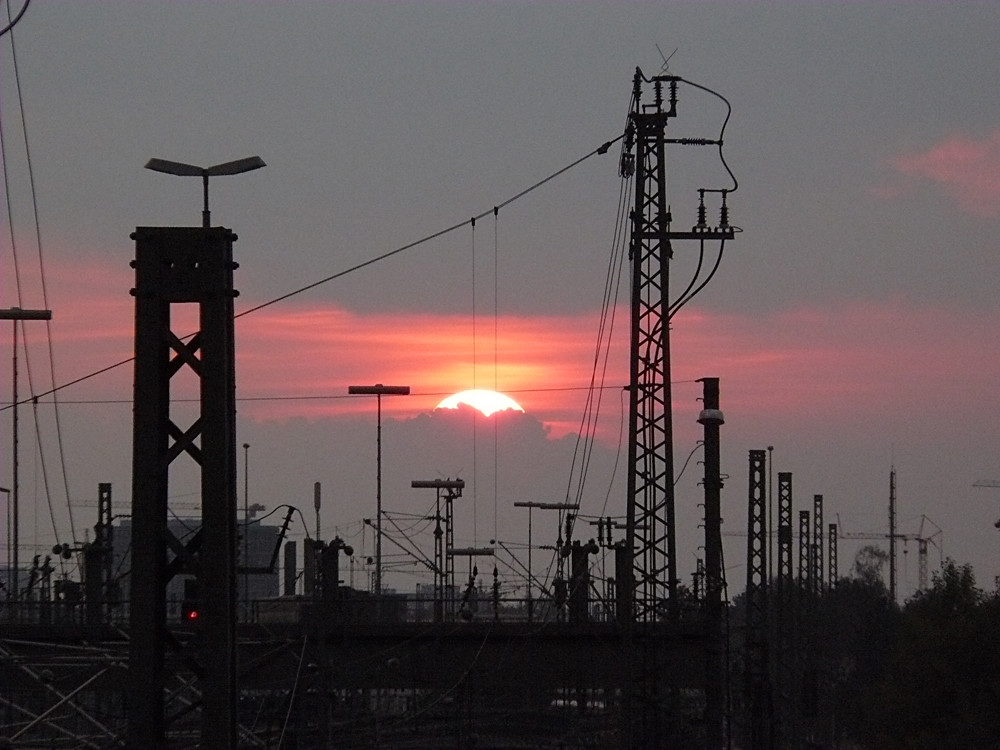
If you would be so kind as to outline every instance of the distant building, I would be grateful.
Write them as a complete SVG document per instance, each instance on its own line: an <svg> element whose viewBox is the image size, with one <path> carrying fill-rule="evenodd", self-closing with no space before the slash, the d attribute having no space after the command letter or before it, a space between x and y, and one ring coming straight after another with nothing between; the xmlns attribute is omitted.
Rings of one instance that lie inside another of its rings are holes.
<svg viewBox="0 0 1000 750"><path fill-rule="evenodd" d="M250 525L238 524L238 540L237 559L239 567L265 568L269 566L279 541L280 526L256 523L251 520ZM269 573L237 574L237 601L255 601L276 598L279 594L279 578L278 561ZM113 546L114 576L119 582L124 598L128 597L128 578L131 561L132 539L132 525L130 519L123 519L114 529ZM175 518L168 521L168 530L182 543L187 543L200 527L200 518ZM184 581L194 576L185 572L173 577L167 587L168 612L173 616L173 610L179 607L184 593Z"/></svg>

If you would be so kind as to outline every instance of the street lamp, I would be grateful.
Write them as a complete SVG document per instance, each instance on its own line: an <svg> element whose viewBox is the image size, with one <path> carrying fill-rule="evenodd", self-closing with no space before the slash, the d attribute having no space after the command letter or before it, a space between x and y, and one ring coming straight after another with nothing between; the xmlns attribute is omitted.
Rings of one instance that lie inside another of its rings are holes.
<svg viewBox="0 0 1000 750"><path fill-rule="evenodd" d="M248 553L249 545L249 518L248 485L249 470L248 455L250 443L243 443L244 455L244 517L243 540L244 546L243 565L245 569L243 574L244 578L244 615L245 619L249 620L250 599L249 592L249 557Z"/></svg>
<svg viewBox="0 0 1000 750"><path fill-rule="evenodd" d="M7 309L0 309L0 320L13 320L13 345L12 349L13 379L13 394L12 403L13 407L12 426L12 465L13 491L9 499L11 506L12 551L11 596L15 602L19 597L19 456L18 450L19 436L18 399L18 369L17 360L18 338L17 334L19 321L30 320L51 320L52 314L50 310L24 309L15 307Z"/></svg>
<svg viewBox="0 0 1000 750"><path fill-rule="evenodd" d="M410 386L388 386L380 384L370 386L358 385L349 386L348 393L352 395L376 395L377 399L377 466L376 533L375 590L376 596L380 596L382 591L382 562L381 558L382 526L381 458L381 399L383 395L410 395Z"/></svg>
<svg viewBox="0 0 1000 750"><path fill-rule="evenodd" d="M5 587L9 584L10 577L12 545L11 544L11 509L10 505L11 499L11 489L0 486L0 493L7 495L5 504L6 510L6 521L7 537L6 541L8 549L7 574L7 579L4 583Z"/></svg>
<svg viewBox="0 0 1000 750"><path fill-rule="evenodd" d="M210 176L224 176L240 174L266 166L265 162L258 156L253 156L212 166L205 168L183 163L156 158L152 158L144 165L147 169L177 176L202 176L204 201L203 206L203 228L210 228L210 217L208 197L208 184Z"/></svg>
<svg viewBox="0 0 1000 750"><path fill-rule="evenodd" d="M531 501L515 502L513 507L523 507L528 508L528 577L527 602L528 620L532 621L533 610L532 587L533 583L532 560L532 509L559 510L576 510L580 507L578 503L547 503Z"/></svg>

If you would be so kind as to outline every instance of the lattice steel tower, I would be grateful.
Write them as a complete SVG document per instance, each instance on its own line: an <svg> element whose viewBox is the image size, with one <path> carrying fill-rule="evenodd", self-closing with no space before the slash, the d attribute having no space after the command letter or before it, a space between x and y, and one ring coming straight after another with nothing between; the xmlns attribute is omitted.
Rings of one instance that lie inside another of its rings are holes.
<svg viewBox="0 0 1000 750"><path fill-rule="evenodd" d="M670 299L669 266L675 240L731 240L735 230L729 225L725 190L701 190L697 222L687 231L674 231L667 193L666 153L668 144L721 146L723 140L666 138L667 123L677 114L677 86L685 82L678 76L660 75L647 79L638 68L633 79L633 100L624 142L621 169L623 177L633 177L634 199L631 217L631 303L628 473L625 547L631 552L631 570L618 572L620 619L628 627L635 646L630 694L632 720L623 730L623 747L661 747L669 743L676 706L676 685L670 669L663 666L664 651L675 632L680 617L676 547L669 320L679 301ZM706 192L722 194L722 207L718 226L708 226L703 199ZM643 103L643 84L652 85L652 102Z"/></svg>
<svg viewBox="0 0 1000 750"><path fill-rule="evenodd" d="M677 618L677 578L674 518L674 471L671 403L669 325L671 312L669 262L673 253L672 242L680 240L732 240L735 229L729 225L725 197L729 190L702 191L697 223L690 231L673 231L671 211L667 196L666 148L668 144L721 146L721 140L666 138L667 121L676 116L677 90L681 77L666 75L652 77L653 102L642 103L643 73L637 69L633 84L633 108L630 114L622 164L623 176L634 175L634 196L630 250L631 270L631 301L629 474L628 478L627 539L633 551L633 617L636 622L658 622ZM703 200L705 192L720 192L723 203L718 227L707 225Z"/></svg>

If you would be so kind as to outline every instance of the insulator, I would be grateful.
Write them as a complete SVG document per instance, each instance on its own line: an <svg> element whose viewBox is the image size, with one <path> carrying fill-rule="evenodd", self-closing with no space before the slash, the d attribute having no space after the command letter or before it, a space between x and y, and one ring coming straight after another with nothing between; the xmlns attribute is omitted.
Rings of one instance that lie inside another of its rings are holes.
<svg viewBox="0 0 1000 750"><path fill-rule="evenodd" d="M619 172L621 177L630 178L634 174L635 168L635 158L633 154L628 152L623 152L621 158Z"/></svg>
<svg viewBox="0 0 1000 750"><path fill-rule="evenodd" d="M720 227L725 228L729 227L729 216L728 207L726 201L726 192L723 192L723 197L722 204L720 210Z"/></svg>
<svg viewBox="0 0 1000 750"><path fill-rule="evenodd" d="M698 217L697 227L702 228L706 228L706 207L704 201L704 191L699 189L699 202L697 211Z"/></svg>

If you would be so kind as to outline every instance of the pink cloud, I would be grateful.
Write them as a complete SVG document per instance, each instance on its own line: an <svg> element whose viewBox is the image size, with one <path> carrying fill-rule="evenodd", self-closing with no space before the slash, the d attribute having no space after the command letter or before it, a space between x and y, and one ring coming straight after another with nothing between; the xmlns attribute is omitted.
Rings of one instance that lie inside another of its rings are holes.
<svg viewBox="0 0 1000 750"><path fill-rule="evenodd" d="M986 137L978 140L960 135L949 138L931 147L925 151L898 156L891 162L897 171L908 177L928 180L938 185L957 202L961 210L991 219L1000 215L1000 128Z"/></svg>
<svg viewBox="0 0 1000 750"><path fill-rule="evenodd" d="M694 422L701 388L691 380L709 375L722 378L724 410L743 422L821 420L830 427L924 419L949 424L994 401L1000 389L1000 354L987 345L1000 325L1000 313L926 306L901 298L818 308L800 307L765 314L720 314L688 308L673 323L674 395L678 422ZM495 343L492 318L479 323L473 355L472 322L467 316L386 313L363 314L328 305L288 303L256 312L237 320L237 381L240 417L257 421L325 418L375 409L371 399L347 398L347 385L379 382L412 386L414 396L383 401L385 412L402 417L430 410L446 395L474 386L508 392L557 437L579 428L591 376L598 319L596 313L559 316L505 316L497 321ZM51 267L57 376L65 383L132 355L131 272L126 268L79 256ZM617 440L627 376L627 312L620 310L603 395L606 439ZM61 392L61 400L131 399L131 364L104 375L88 379ZM40 331L33 343L44 357Z"/></svg>
<svg viewBox="0 0 1000 750"><path fill-rule="evenodd" d="M795 308L760 317L697 315L675 322L675 378L720 375L728 404L751 418L822 419L826 425L869 424L879 420L903 425L907 420L938 420L945 425L992 402L1000 386L1000 353L983 343L992 340L992 332L1000 322L1000 311L993 314L917 305L902 299L848 304L838 309Z"/></svg>

